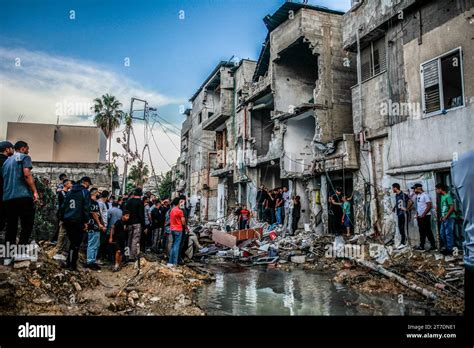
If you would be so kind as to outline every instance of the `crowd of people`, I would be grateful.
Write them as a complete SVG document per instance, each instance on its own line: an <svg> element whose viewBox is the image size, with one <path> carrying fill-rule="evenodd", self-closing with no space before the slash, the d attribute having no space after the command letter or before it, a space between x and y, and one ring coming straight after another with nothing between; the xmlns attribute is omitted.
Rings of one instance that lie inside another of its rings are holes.
<svg viewBox="0 0 474 348"><path fill-rule="evenodd" d="M403 192L399 183L392 183L392 191L395 196L395 204L392 211L396 215L398 230L400 237L400 242L397 248L402 249L408 245L407 240L408 228L410 221L416 220L419 233L419 244L413 248L419 251L425 251L425 244L428 239L430 246L429 251L437 250L436 243L432 229L432 212L435 211L433 203L429 194L423 190L423 185L419 183L414 184L407 193ZM441 243L440 250L444 255L452 255L455 244L455 237L454 233L456 221L459 217L455 211L455 207L454 200L446 185L439 183L435 186L436 192L440 198L440 205L439 209L440 215L439 220L440 224L439 237ZM351 210L351 204L352 196L344 195L342 187L337 187L334 194L329 197L329 231L335 235L339 235L345 232L346 236L350 236L353 225Z"/></svg>
<svg viewBox="0 0 474 348"><path fill-rule="evenodd" d="M57 227L50 241L55 247L53 258L63 262L63 266L76 271L81 250L85 253L85 267L94 270L99 270L104 263L111 263L114 271L118 271L124 263L137 261L141 252L154 252L167 259L169 268L183 261L185 256L202 247L195 233L188 229L189 208L186 196L182 195L171 200L167 197L159 198L151 193L138 188L121 196L117 196L93 186L91 178L85 176L76 182L62 173L56 186L57 208ZM39 197L32 174L32 161L29 155L29 145L25 142L19 141L14 145L9 142L0 142L0 193L2 198L0 208L0 231L6 226L4 242L10 246L19 245L28 245L32 234L35 212L35 205ZM10 265L14 259L19 260L19 254L14 257L3 257L4 265ZM20 222L21 230L18 240L18 222ZM28 255L21 255L22 260L28 259Z"/></svg>
<svg viewBox="0 0 474 348"><path fill-rule="evenodd" d="M168 262L169 268L182 263L189 247L201 249L197 237L188 227L189 210L186 196L179 196L171 200L167 198L160 199L150 192L143 193L142 189L138 187L131 192L117 197L104 190L100 192L97 188L93 187L90 177L84 177L77 183L71 183L69 178L64 178L58 188L58 196L63 196L58 207L59 227L57 243L58 252L53 258L66 261L66 266L72 270L77 269L77 260L81 245L85 246L87 254L85 267L95 270L101 269L101 265L109 261L113 262L113 271L119 271L123 264L129 262L136 262L141 252L153 252L163 256Z"/></svg>
<svg viewBox="0 0 474 348"><path fill-rule="evenodd" d="M268 190L264 185L261 185L257 193L256 201L257 203L257 217L258 221L266 222L271 225L276 223L283 226L283 232L291 235L295 233L298 228L298 224L301 216L301 197L296 195L291 197L287 187L280 187ZM249 220L243 219L244 222Z"/></svg>

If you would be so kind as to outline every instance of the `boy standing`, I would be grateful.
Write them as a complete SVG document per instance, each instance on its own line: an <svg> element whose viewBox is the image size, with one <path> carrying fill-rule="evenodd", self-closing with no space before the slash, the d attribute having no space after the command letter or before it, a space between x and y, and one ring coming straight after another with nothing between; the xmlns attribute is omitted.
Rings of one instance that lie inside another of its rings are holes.
<svg viewBox="0 0 474 348"><path fill-rule="evenodd" d="M125 224L126 224L130 217L130 213L128 211L124 211L120 219L115 222L110 232L109 243L113 244L115 251L115 264L113 269L114 273L120 270L120 266L122 262L122 254L125 248L126 234Z"/></svg>
<svg viewBox="0 0 474 348"><path fill-rule="evenodd" d="M241 210L240 209L239 220L239 227L241 230L249 228L250 212L244 204Z"/></svg>
<svg viewBox="0 0 474 348"><path fill-rule="evenodd" d="M342 199L342 210L343 214L342 219L342 224L346 229L346 236L349 237L350 235L351 224L350 217L350 204L349 199L350 198L343 194Z"/></svg>

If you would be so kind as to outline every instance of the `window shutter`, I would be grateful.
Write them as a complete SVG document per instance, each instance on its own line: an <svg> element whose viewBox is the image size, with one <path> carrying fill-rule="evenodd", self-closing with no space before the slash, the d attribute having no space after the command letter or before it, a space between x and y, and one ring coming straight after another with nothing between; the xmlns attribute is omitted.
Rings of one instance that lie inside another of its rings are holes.
<svg viewBox="0 0 474 348"><path fill-rule="evenodd" d="M368 47L364 48L361 52L361 80L364 81L368 79L372 76L371 67L371 62L370 64L371 58L371 46L369 45Z"/></svg>
<svg viewBox="0 0 474 348"><path fill-rule="evenodd" d="M374 61L373 65L374 67L374 75L378 74L386 69L386 58L385 41L385 37L382 37L382 38L373 43Z"/></svg>
<svg viewBox="0 0 474 348"><path fill-rule="evenodd" d="M438 60L434 60L422 65L422 75L424 92L424 113L427 114L441 110L440 98L439 77Z"/></svg>

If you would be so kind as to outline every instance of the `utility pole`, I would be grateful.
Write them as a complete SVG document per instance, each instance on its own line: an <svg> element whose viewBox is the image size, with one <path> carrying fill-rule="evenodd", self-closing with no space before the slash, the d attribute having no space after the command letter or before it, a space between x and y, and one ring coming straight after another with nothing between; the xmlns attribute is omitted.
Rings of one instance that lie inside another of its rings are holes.
<svg viewBox="0 0 474 348"><path fill-rule="evenodd" d="M131 122L130 120L130 125L127 125L127 141L126 150L127 152L125 158L124 168L122 184L122 194L124 194L126 190L127 180L128 163L128 159L130 147L130 138ZM130 112L129 114L130 118L132 117L133 107L134 98L132 96L130 106Z"/></svg>
<svg viewBox="0 0 474 348"><path fill-rule="evenodd" d="M144 117L142 118L134 118L136 119L144 121L146 120L148 112L148 101L133 97L131 98L130 109L130 114L129 114L131 119L130 124L130 126L127 126L127 143L126 147L127 151L125 159L123 176L122 185L122 194L124 194L126 190L127 181L128 163L128 157L130 150L130 135L132 124L132 120L134 119L133 114L133 104L135 100L143 102L145 105L143 112L144 110Z"/></svg>

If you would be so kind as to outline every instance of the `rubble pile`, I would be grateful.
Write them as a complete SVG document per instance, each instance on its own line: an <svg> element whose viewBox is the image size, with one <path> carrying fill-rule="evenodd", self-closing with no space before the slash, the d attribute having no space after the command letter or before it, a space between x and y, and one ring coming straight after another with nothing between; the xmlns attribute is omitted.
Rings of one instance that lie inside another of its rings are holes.
<svg viewBox="0 0 474 348"><path fill-rule="evenodd" d="M25 261L16 262L13 267L0 265L0 314L5 315L202 315L206 314L193 302L194 292L205 282L213 279L213 275L198 264L170 269L153 255L146 254L141 258L139 271L136 264L128 264L119 272L114 272L108 267L104 267L98 272L80 268L76 273L61 268L60 264L48 255L51 247L46 243L42 243L37 262Z"/></svg>
<svg viewBox="0 0 474 348"><path fill-rule="evenodd" d="M28 261L20 261L15 263L12 271L10 267L4 266L0 266L0 298L2 308L1 313L5 315L20 315L37 313L54 315L55 314L67 314L67 306L77 303L81 291L86 288L96 287L99 283L98 279L93 276L90 272L71 272L60 268L56 261L52 260L40 249L39 257L36 262Z"/></svg>

